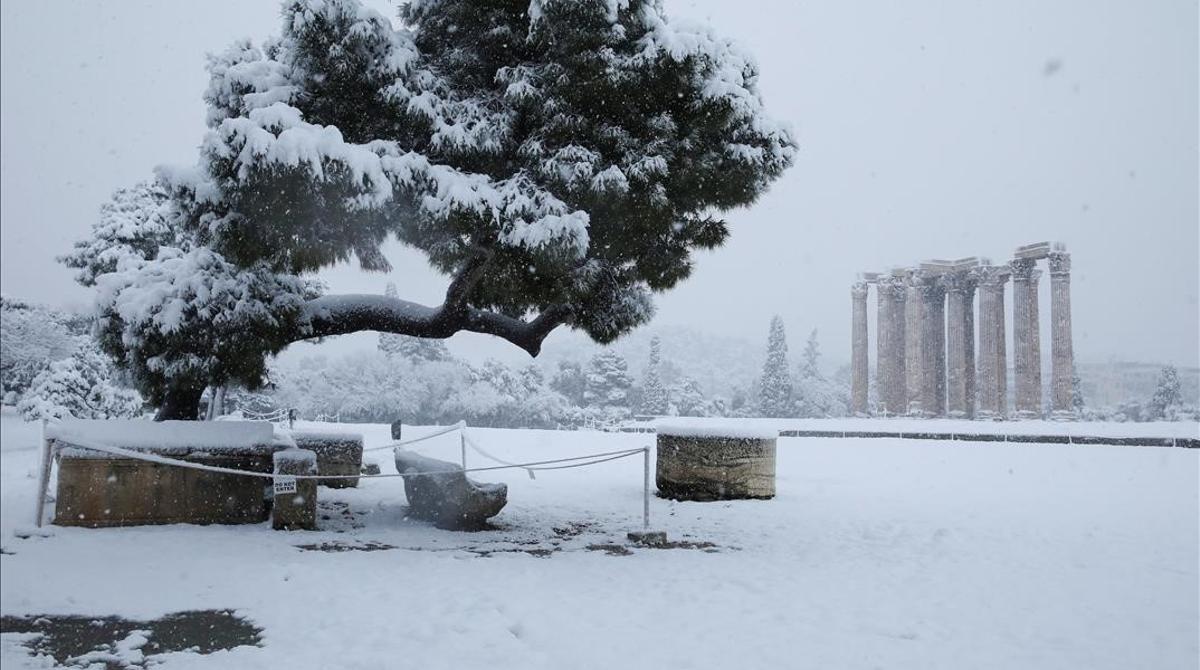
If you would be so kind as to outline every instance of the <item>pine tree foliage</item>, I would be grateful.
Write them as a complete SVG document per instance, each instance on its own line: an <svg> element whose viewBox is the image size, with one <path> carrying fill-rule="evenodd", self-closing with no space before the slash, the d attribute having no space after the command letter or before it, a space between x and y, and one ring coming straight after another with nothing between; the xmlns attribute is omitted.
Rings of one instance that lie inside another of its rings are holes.
<svg viewBox="0 0 1200 670"><path fill-rule="evenodd" d="M792 416L794 411L792 382L787 359L788 350L784 326L782 318L776 315L771 320L767 349L767 353L759 386L758 411L761 416L779 418Z"/></svg>
<svg viewBox="0 0 1200 670"><path fill-rule="evenodd" d="M60 312L0 295L0 395L6 404L15 404L19 398L30 386L34 379L54 361L67 358L81 346L86 338L83 334L91 326Z"/></svg>
<svg viewBox="0 0 1200 670"><path fill-rule="evenodd" d="M661 341L657 336L651 339L649 359L642 384L641 413L654 416L662 416L668 414L670 406L669 396L661 378Z"/></svg>
<svg viewBox="0 0 1200 670"><path fill-rule="evenodd" d="M580 363L572 360L559 361L555 374L550 382L550 387L562 394L575 406L583 406L585 402L585 394L587 386L587 375Z"/></svg>
<svg viewBox="0 0 1200 670"><path fill-rule="evenodd" d="M819 368L820 351L817 337L818 333L817 329L813 329L810 334L806 342L802 357L800 375L802 379L824 380Z"/></svg>
<svg viewBox="0 0 1200 670"><path fill-rule="evenodd" d="M708 415L708 404L703 390L698 382L691 378L684 378L680 383L674 387L673 399L677 414L686 417L702 417Z"/></svg>
<svg viewBox="0 0 1200 670"><path fill-rule="evenodd" d="M585 405L597 407L629 407L628 395L634 381L629 373L626 360L618 353L610 349L605 349L593 356L589 362L586 378L584 397Z"/></svg>
<svg viewBox="0 0 1200 670"><path fill-rule="evenodd" d="M1072 367L1071 386L1072 394L1071 398L1072 406L1077 414L1084 410L1085 404L1085 400L1082 388L1082 382L1074 363Z"/></svg>
<svg viewBox="0 0 1200 670"><path fill-rule="evenodd" d="M669 289L691 272L693 250L719 247L729 234L720 212L751 203L790 165L796 148L788 129L767 117L757 91L758 70L750 58L708 28L668 18L655 0L420 0L400 9L401 28L353 0L286 0L280 36L258 45L242 40L208 59L207 131L195 167L159 167L156 182L117 193L92 233L66 260L84 284L96 283L104 346L157 404L169 394L184 405L205 386L231 381L250 388L261 382L262 358L296 340L370 330L441 339L464 330L500 336L536 356L547 333L565 324L600 342L609 342L651 318L653 293ZM367 270L388 270L380 245L390 237L419 250L450 279L443 305L433 308L385 296L321 296L305 274L354 258Z"/></svg>
<svg viewBox="0 0 1200 670"><path fill-rule="evenodd" d="M1157 420L1165 418L1172 414L1171 410L1180 408L1183 404L1183 398L1177 369L1173 366L1164 366L1160 372L1156 389L1146 409L1149 420Z"/></svg>
<svg viewBox="0 0 1200 670"><path fill-rule="evenodd" d="M89 341L78 348L70 357L54 362L34 379L32 384L18 404L18 410L26 420L71 418L91 419L129 418L141 414L142 400L136 392L113 384L110 363L93 343Z"/></svg>

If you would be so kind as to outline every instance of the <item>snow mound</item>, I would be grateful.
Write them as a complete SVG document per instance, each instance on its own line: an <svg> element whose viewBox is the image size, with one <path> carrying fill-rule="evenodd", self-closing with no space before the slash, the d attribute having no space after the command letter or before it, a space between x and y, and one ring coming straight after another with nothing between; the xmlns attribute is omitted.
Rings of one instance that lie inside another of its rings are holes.
<svg viewBox="0 0 1200 670"><path fill-rule="evenodd" d="M681 419L661 420L655 424L656 432L660 435L667 435L679 437L706 437L744 439L773 439L778 438L779 434L777 429L745 424L734 420L697 419L693 420Z"/></svg>

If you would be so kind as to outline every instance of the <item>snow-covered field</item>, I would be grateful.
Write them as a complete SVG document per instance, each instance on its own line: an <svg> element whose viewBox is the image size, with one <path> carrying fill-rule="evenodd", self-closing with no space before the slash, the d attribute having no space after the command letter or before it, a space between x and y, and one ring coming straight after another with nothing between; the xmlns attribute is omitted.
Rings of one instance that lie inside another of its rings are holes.
<svg viewBox="0 0 1200 670"><path fill-rule="evenodd" d="M515 470L478 477L510 484L509 503L492 531L456 534L407 520L400 479L366 480L358 490L321 490L325 529L315 532L275 532L265 525L234 527L51 528L47 535L22 538L32 523L39 429L5 413L1 424L0 609L4 615L47 614L119 615L146 620L182 610L233 608L263 629L263 644L204 655L179 651L156 658L162 668L855 668L1196 668L1198 653L1198 500L1200 453L1188 449L789 438L779 440L776 500L691 504L652 499L653 524L675 539L714 544L713 548L619 549L642 514L642 458L528 476ZM652 445L650 435L479 429L471 432L481 445L505 460L538 459ZM0 660L8 668L45 667L6 633ZM421 444L423 453L456 461L459 441L452 434ZM379 551L305 551L297 546L326 544L395 546ZM367 446L387 442L386 426L366 426ZM394 470L382 451L383 472Z"/></svg>

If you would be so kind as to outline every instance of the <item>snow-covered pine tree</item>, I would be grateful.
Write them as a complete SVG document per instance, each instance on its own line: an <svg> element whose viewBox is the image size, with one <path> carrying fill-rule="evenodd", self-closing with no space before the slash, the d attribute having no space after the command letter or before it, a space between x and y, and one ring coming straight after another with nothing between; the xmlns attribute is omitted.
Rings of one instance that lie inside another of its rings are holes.
<svg viewBox="0 0 1200 670"><path fill-rule="evenodd" d="M27 421L56 418L101 419L134 417L140 413L143 403L137 393L129 389L119 387L112 383L110 363L91 340L83 343L70 357L51 363L48 368L37 376L18 404L18 410Z"/></svg>
<svg viewBox="0 0 1200 670"><path fill-rule="evenodd" d="M194 418L203 388L228 382L254 389L265 372L264 358L294 341L368 330L442 339L464 330L500 336L536 356L546 335L561 325L582 331L598 342L610 342L651 318L651 293L671 288L691 272L693 250L719 247L729 234L720 212L751 203L790 165L795 148L790 132L763 113L753 60L704 26L670 20L657 0L451 0L409 2L400 9L402 28L353 0L286 0L280 36L257 46L243 40L209 59L208 126L195 168L158 168L156 181L123 216L135 229L115 232L98 223L91 240L81 243L69 264L91 268L80 280L96 284L103 346L160 409L159 418ZM355 256L367 271L389 268L380 247L389 236L419 250L450 280L441 306L427 307L394 297L318 295L320 288L302 277ZM96 276L109 255L120 256L114 271Z"/></svg>
<svg viewBox="0 0 1200 670"><path fill-rule="evenodd" d="M5 404L15 404L37 376L52 362L66 358L78 349L85 338L76 332L68 316L42 306L0 295L0 396Z"/></svg>
<svg viewBox="0 0 1200 670"><path fill-rule="evenodd" d="M1177 369L1173 366L1168 365L1163 367L1160 372L1155 391L1146 408L1146 419L1151 421L1166 418L1172 408L1180 408L1183 404L1183 400L1180 382Z"/></svg>
<svg viewBox="0 0 1200 670"><path fill-rule="evenodd" d="M1073 363L1072 368L1071 384L1072 392L1072 406L1078 417L1084 409L1085 405L1085 400L1082 389L1082 383L1076 367Z"/></svg>
<svg viewBox="0 0 1200 670"><path fill-rule="evenodd" d="M670 403L667 391L661 379L661 340L656 336L651 339L649 359L642 384L641 413L656 416L662 416L668 413Z"/></svg>
<svg viewBox="0 0 1200 670"><path fill-rule="evenodd" d="M674 389L674 403L679 416L690 417L700 417L708 415L708 404L701 386L695 379L689 377L684 379Z"/></svg>
<svg viewBox="0 0 1200 670"><path fill-rule="evenodd" d="M758 412L762 417L788 417L794 413L792 397L792 384L787 359L788 350L782 317L775 315L771 321L767 349L767 354L759 386L759 394L757 406Z"/></svg>
<svg viewBox="0 0 1200 670"><path fill-rule="evenodd" d="M820 355L819 344L817 339L818 333L817 329L813 329L810 334L806 342L802 357L800 375L802 379L824 380L819 368L819 361Z"/></svg>
<svg viewBox="0 0 1200 670"><path fill-rule="evenodd" d="M634 382L628 371L627 361L618 353L611 349L604 349L592 357L589 363L584 394L585 405L593 407L628 407L628 393Z"/></svg>
<svg viewBox="0 0 1200 670"><path fill-rule="evenodd" d="M448 348L442 340L415 337L407 335L383 332L379 334L378 349L389 357L396 356L404 357L413 360L438 361L446 361L452 358ZM398 299L398 293L394 283L388 282L385 291L385 296L394 299Z"/></svg>
<svg viewBox="0 0 1200 670"><path fill-rule="evenodd" d="M557 370L550 382L550 387L567 398L574 406L581 407L586 403L584 398L587 385L587 376L579 362L568 360L558 362Z"/></svg>

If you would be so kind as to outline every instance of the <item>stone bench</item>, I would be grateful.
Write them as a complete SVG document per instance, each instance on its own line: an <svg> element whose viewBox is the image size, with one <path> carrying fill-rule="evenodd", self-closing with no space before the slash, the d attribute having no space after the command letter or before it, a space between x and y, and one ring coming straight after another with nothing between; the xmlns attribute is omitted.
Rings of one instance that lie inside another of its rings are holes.
<svg viewBox="0 0 1200 670"><path fill-rule="evenodd" d="M358 475L362 472L363 454L363 438L362 434L307 431L291 431L291 436L298 448L310 450L316 454L318 474L339 476L338 478L324 478L317 480L319 484L333 488L357 487L359 477L343 478L341 476Z"/></svg>
<svg viewBox="0 0 1200 670"><path fill-rule="evenodd" d="M274 445L272 424L265 422L231 422L70 420L48 427L47 434L58 460L55 519L56 525L98 527L180 523L209 524L261 523L269 518L269 504L264 492L270 485L270 479L204 471L108 454L79 446L90 442L202 464L267 473L272 473Z"/></svg>
<svg viewBox="0 0 1200 670"><path fill-rule="evenodd" d="M403 475L406 496L409 503L409 514L415 518L431 521L439 528L455 530L474 530L486 527L486 520L498 514L507 502L507 485L502 483L481 484L468 479L462 467L457 464L426 457L397 447L394 452L397 472Z"/></svg>
<svg viewBox="0 0 1200 670"><path fill-rule="evenodd" d="M660 496L678 500L707 501L739 499L769 499L775 496L776 447L777 431L761 430L728 424L708 424L696 422L660 424L657 428L656 484Z"/></svg>

